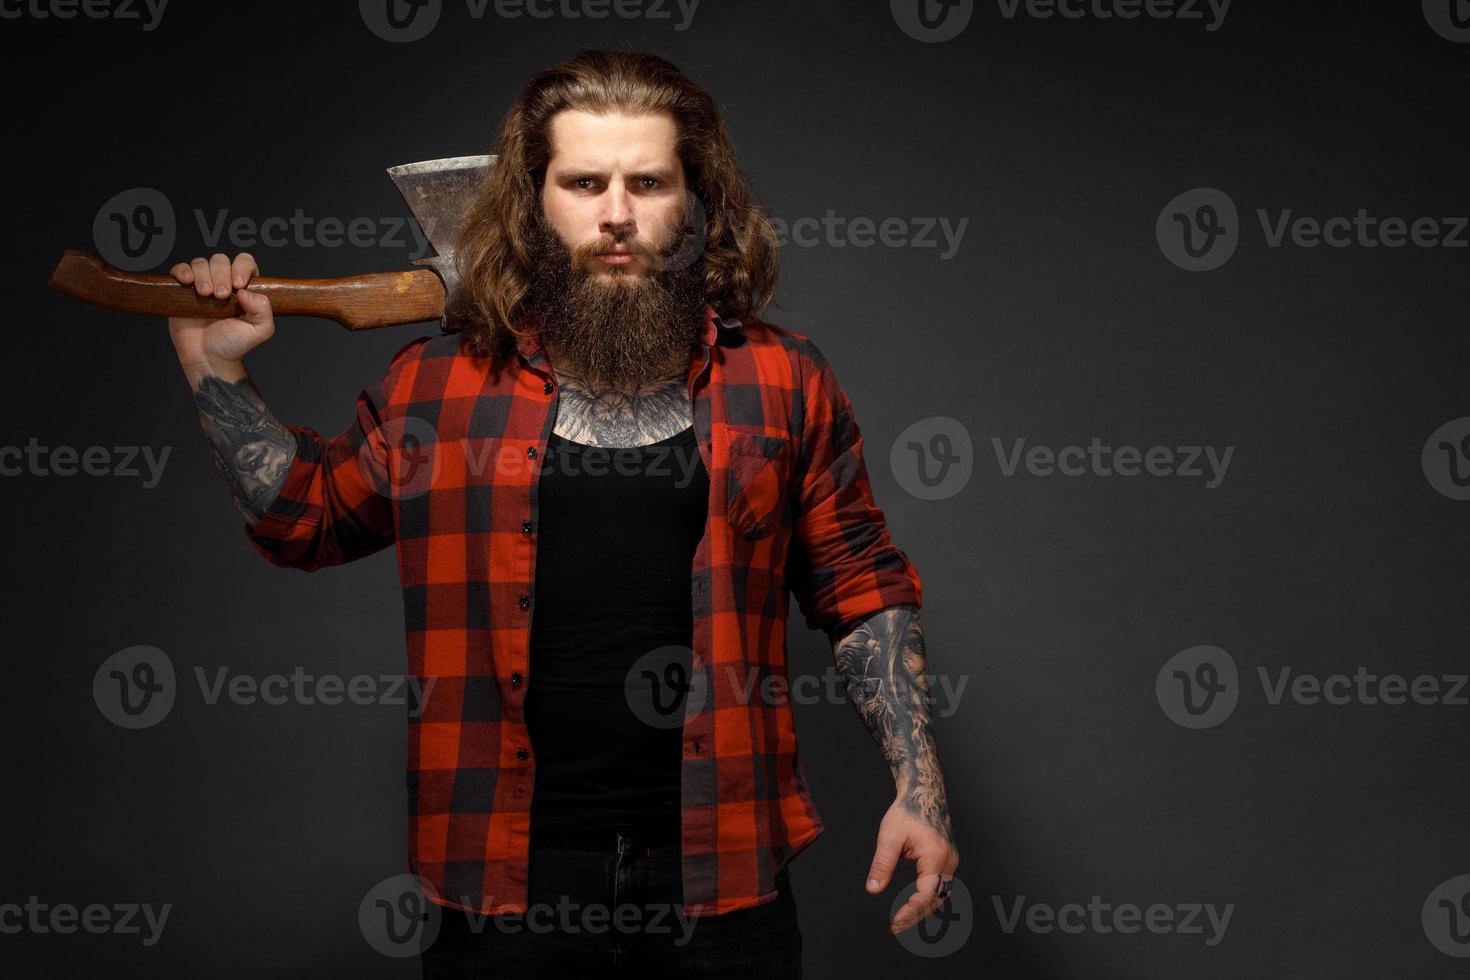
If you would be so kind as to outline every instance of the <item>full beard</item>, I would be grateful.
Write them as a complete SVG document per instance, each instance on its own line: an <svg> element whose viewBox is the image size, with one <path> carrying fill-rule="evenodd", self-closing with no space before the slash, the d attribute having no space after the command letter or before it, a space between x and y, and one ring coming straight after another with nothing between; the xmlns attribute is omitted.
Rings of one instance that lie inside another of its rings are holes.
<svg viewBox="0 0 1470 980"><path fill-rule="evenodd" d="M606 236L571 251L539 212L530 238L536 262L527 306L536 318L540 338L557 367L566 369L591 388L635 392L688 366L706 305L703 256L688 264L669 261L684 243L677 235L671 245L657 250L646 239ZM594 264L605 265L595 254L615 244L628 244L642 269L627 273L620 265L607 265L609 276L589 271Z"/></svg>

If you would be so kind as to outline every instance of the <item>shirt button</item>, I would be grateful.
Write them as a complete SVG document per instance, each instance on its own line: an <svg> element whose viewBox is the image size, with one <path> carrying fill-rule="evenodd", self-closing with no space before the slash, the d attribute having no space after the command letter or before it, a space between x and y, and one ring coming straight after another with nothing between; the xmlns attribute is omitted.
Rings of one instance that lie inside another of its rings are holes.
<svg viewBox="0 0 1470 980"><path fill-rule="evenodd" d="M549 394L552 392L554 387L552 383L548 381L544 383L543 388L543 393Z"/></svg>
<svg viewBox="0 0 1470 980"><path fill-rule="evenodd" d="M521 526L521 530L525 533L530 533L532 529L532 523L528 520L523 522Z"/></svg>
<svg viewBox="0 0 1470 980"><path fill-rule="evenodd" d="M516 753L517 760L525 761L529 757L529 753L524 749L519 749Z"/></svg>
<svg viewBox="0 0 1470 980"><path fill-rule="evenodd" d="M519 672L511 673L510 679L513 687L519 687L522 680L522 676Z"/></svg>
<svg viewBox="0 0 1470 980"><path fill-rule="evenodd" d="M526 594L521 594L518 601L521 609L527 609L529 606L529 596Z"/></svg>
<svg viewBox="0 0 1470 980"><path fill-rule="evenodd" d="M537 449L533 446L527 449L527 454L528 458L534 458L537 454Z"/></svg>

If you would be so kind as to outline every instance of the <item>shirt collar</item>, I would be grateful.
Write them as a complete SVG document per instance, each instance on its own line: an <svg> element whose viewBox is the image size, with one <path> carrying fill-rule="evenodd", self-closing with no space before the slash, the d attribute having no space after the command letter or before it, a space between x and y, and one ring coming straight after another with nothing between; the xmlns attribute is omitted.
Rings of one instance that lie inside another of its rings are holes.
<svg viewBox="0 0 1470 980"><path fill-rule="evenodd" d="M723 318L707 303L704 308L704 318L699 329L698 339L702 347L708 348L716 344L720 329L731 330L740 327L740 321L735 318ZM541 348L539 337L535 331L529 331L520 338L517 344L517 348L522 356L529 358Z"/></svg>

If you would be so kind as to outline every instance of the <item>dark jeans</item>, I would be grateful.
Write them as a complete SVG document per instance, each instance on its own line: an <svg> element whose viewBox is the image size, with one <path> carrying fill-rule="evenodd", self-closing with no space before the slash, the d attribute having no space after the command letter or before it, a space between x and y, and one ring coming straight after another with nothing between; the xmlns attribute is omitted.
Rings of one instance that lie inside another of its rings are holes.
<svg viewBox="0 0 1470 980"><path fill-rule="evenodd" d="M743 980L800 980L802 941L787 868L776 873L777 898L760 906L714 915L684 918L682 903L681 857L679 845L650 846L633 834L611 836L606 850L533 848L529 862L529 912L488 917L444 907L439 937L421 956L425 980L444 978L567 978L628 976L641 978L727 978Z"/></svg>

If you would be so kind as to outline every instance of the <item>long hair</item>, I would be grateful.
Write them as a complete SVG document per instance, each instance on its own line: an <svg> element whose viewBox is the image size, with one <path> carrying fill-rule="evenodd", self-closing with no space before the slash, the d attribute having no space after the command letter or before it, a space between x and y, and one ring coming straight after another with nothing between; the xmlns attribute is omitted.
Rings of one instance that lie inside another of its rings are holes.
<svg viewBox="0 0 1470 980"><path fill-rule="evenodd" d="M685 170L686 184L703 209L704 247L702 252L706 302L724 317L754 314L771 302L777 287L779 246L776 233L764 209L754 202L735 161L732 141L714 99L664 58L648 53L611 50L582 50L568 61L537 73L527 83L505 117L491 152L496 154L464 219L456 242L456 261L469 321L466 328L473 352L484 357L502 352L532 328L529 305L534 258L530 234L540 210L540 193L552 152L549 129L550 119L563 110L628 114L669 113L676 126L676 150Z"/></svg>

